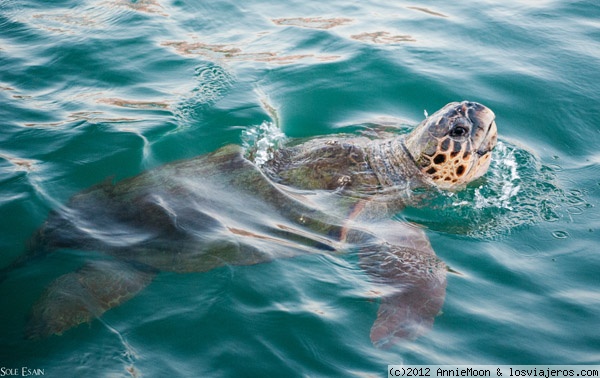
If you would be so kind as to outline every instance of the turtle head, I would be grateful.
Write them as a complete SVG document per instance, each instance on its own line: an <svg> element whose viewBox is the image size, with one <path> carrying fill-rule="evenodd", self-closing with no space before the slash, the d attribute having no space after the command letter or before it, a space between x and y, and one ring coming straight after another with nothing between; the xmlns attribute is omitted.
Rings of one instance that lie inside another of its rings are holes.
<svg viewBox="0 0 600 378"><path fill-rule="evenodd" d="M450 103L426 119L413 130L405 139L405 144L408 151L412 156L419 170L437 186L444 189L451 189L462 186L482 176L488 169L491 159L491 152L497 143L497 132L494 113L487 107L478 103L465 101Z"/></svg>

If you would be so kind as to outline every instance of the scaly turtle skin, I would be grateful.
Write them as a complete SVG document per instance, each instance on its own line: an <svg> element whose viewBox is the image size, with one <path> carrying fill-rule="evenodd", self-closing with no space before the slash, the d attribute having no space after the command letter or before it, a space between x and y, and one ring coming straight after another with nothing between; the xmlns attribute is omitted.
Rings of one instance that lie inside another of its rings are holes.
<svg viewBox="0 0 600 378"><path fill-rule="evenodd" d="M446 282L446 265L436 257L425 234L417 226L391 221L390 216L418 199L411 193L418 188L456 189L483 175L489 166L491 153L497 138L493 112L477 102L450 103L422 122L408 135L377 139L360 138L318 138L302 144L280 148L261 168L245 158L242 147L229 145L207 155L168 164L114 184L101 184L73 196L65 207L52 213L33 238L32 251L10 267L17 266L30 258L60 248L101 251L110 257L103 260L95 259L78 270L55 279L33 307L28 333L31 338L57 334L95 317L131 298L148 285L159 271L202 272L226 265L249 265L305 253L337 253L349 250L358 252L361 267L378 283L387 287L371 332L371 339L376 346L388 346L400 338L414 339L430 328L444 301ZM257 214L266 214L265 219L257 219Z"/></svg>

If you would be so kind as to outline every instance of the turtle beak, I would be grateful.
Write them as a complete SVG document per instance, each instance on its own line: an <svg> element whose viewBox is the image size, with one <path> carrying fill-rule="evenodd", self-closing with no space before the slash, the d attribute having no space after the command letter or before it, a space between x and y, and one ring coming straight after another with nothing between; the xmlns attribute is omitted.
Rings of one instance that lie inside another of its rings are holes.
<svg viewBox="0 0 600 378"><path fill-rule="evenodd" d="M469 107L473 110L468 113L469 117L473 124L473 141L477 147L476 152L479 156L482 156L491 151L492 151L496 144L497 140L497 127L495 121L495 116L494 112L485 106L477 103L469 103Z"/></svg>
<svg viewBox="0 0 600 378"><path fill-rule="evenodd" d="M497 127L495 121L495 114L488 108L483 105L474 103L472 107L473 111L469 113L469 117L473 124L472 139L473 145L477 158L473 163L471 170L471 175L470 180L476 179L484 175L490 165L491 159L491 151L495 148L497 141Z"/></svg>
<svg viewBox="0 0 600 378"><path fill-rule="evenodd" d="M476 152L480 157L490 152L495 148L497 141L497 128L496 124L493 119L487 128L487 129Z"/></svg>

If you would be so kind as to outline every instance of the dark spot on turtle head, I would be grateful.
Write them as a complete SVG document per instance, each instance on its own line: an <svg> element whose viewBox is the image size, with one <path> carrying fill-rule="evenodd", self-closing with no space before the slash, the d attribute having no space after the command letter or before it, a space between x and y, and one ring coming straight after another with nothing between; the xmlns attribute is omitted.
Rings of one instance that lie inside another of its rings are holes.
<svg viewBox="0 0 600 378"><path fill-rule="evenodd" d="M447 151L449 149L451 140L448 138L446 138L442 141L441 146L441 150L443 151Z"/></svg>
<svg viewBox="0 0 600 378"><path fill-rule="evenodd" d="M450 177L446 177L444 180L448 182L452 180L452 178Z"/></svg>
<svg viewBox="0 0 600 378"><path fill-rule="evenodd" d="M470 158L471 154L470 152L465 152L463 155L463 159L466 160L468 160Z"/></svg>
<svg viewBox="0 0 600 378"><path fill-rule="evenodd" d="M463 165L459 165L461 166L458 166L456 170L456 174L459 176L462 176L463 175L465 171L465 166Z"/></svg>
<svg viewBox="0 0 600 378"><path fill-rule="evenodd" d="M437 165L444 163L446 160L446 156L443 154L439 154L435 156L433 160L435 164L439 164Z"/></svg>
<svg viewBox="0 0 600 378"><path fill-rule="evenodd" d="M430 168L425 172L429 174L434 174L438 171L433 167Z"/></svg>

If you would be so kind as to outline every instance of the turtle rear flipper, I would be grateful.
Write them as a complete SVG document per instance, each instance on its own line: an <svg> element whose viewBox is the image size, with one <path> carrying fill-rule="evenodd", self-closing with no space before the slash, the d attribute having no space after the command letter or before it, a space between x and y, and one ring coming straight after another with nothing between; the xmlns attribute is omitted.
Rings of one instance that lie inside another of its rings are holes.
<svg viewBox="0 0 600 378"><path fill-rule="evenodd" d="M62 333L71 328L100 316L109 309L117 306L133 297L150 283L157 272L146 267L118 261L95 261L74 272L63 275L50 284L43 294L33 307L26 332L27 338L39 338Z"/></svg>
<svg viewBox="0 0 600 378"><path fill-rule="evenodd" d="M365 249L361 253L361 266L377 283L382 284L390 288L391 292L383 297L377 314L377 318L372 326L370 335L372 343L376 346L382 348L390 347L396 342L402 339L413 340L432 328L435 318L440 312L445 298L446 282L446 265L434 255L426 254L421 251L399 246L385 244Z"/></svg>

